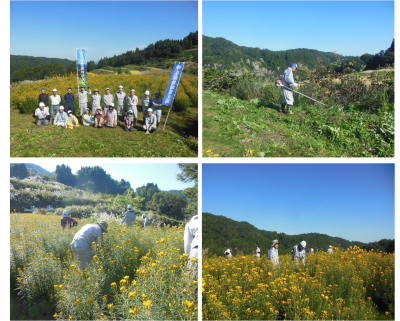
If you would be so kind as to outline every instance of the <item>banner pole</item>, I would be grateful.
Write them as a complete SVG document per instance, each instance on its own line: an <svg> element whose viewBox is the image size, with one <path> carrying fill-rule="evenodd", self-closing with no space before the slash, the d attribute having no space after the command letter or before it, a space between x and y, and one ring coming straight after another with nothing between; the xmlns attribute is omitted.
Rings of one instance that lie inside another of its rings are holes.
<svg viewBox="0 0 400 321"><path fill-rule="evenodd" d="M79 85L78 70L78 54L77 52L78 48L76 48L76 63L77 79L77 91L79 94Z"/></svg>
<svg viewBox="0 0 400 321"><path fill-rule="evenodd" d="M177 92L177 89L179 85L180 79L182 75L185 62L183 62L183 65L182 70L180 75L178 84L177 85L173 99L169 109L169 111L166 118L163 128L164 131L168 118L168 117L172 108L172 105L174 101L175 96Z"/></svg>

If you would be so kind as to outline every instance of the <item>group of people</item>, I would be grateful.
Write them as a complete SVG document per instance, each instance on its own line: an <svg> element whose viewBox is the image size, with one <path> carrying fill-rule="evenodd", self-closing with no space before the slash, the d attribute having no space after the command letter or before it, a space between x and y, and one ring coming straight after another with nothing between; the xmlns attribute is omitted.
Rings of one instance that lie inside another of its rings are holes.
<svg viewBox="0 0 400 321"><path fill-rule="evenodd" d="M294 245L291 250L292 256L292 261L298 262L301 260L305 268L306 250L306 241L302 240L299 244ZM279 255L278 248L280 243L277 239L273 240L270 248L268 251L268 260L273 262L274 266L279 266ZM257 244L254 252L254 256L260 258L261 256L261 250ZM232 254L229 248L224 253L224 257L228 259L232 258ZM333 253L333 249L330 244L327 251L328 255ZM313 248L311 248L310 253L314 254Z"/></svg>
<svg viewBox="0 0 400 321"><path fill-rule="evenodd" d="M108 229L108 223L102 220L102 221L92 224L86 224L76 233L71 243L71 250L73 254L79 262L79 270L89 266L93 258L93 254L90 247L94 244L98 244L102 238L104 233L107 233ZM198 227L199 223L198 219L198 215L196 215L185 225L184 240L184 250L188 257L188 267L193 267L192 258L198 259L198 246L199 242L198 231ZM123 216L120 224L122 225L131 226L135 224L135 214L131 205L127 205L127 210ZM78 225L77 221L69 216L67 210L65 210L61 218L61 225L63 229L70 223L70 228ZM151 224L145 213L141 216L144 220L144 229Z"/></svg>
<svg viewBox="0 0 400 321"><path fill-rule="evenodd" d="M82 85L81 90L78 94L79 108L79 114L82 124L86 126L92 126L96 128L103 128L104 126L116 129L118 121L124 121L124 127L125 131L133 131L138 124L138 108L137 110L138 99L133 88L128 96L123 90L123 86L119 86L119 90L115 95L115 100L108 87L105 93L102 97L96 88L93 95L89 87L87 92ZM57 89L53 89L51 97L48 95L45 88L41 88L41 93L39 96L39 106L35 111L36 125L39 126L43 125L47 126L52 122L54 126L60 126L64 128L74 128L79 127L79 123L74 113L73 105L75 97L70 86L64 97L65 106L61 106L61 97L57 93ZM150 97L150 93L147 89L141 99L143 114L143 124L142 129L148 133L157 130L161 121L162 111L162 100L160 92L156 91L154 98ZM91 95L91 103L92 109L88 109L88 95ZM104 113L101 105L103 103Z"/></svg>

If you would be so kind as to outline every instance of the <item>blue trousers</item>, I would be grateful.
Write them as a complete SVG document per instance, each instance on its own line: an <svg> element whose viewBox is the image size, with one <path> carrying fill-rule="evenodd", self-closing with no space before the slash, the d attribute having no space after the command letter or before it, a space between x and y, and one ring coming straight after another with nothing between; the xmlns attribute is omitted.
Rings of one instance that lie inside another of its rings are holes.
<svg viewBox="0 0 400 321"><path fill-rule="evenodd" d="M73 112L74 112L73 103L66 103L64 107L65 107L64 112L66 112L68 115L68 111L71 110Z"/></svg>
<svg viewBox="0 0 400 321"><path fill-rule="evenodd" d="M53 114L55 111L56 115L59 111L59 105L52 105L51 108L50 117L53 118Z"/></svg>
<svg viewBox="0 0 400 321"><path fill-rule="evenodd" d="M132 125L129 130L129 131L133 131L134 129L134 128ZM128 131L128 129L126 125L125 126L125 131Z"/></svg>
<svg viewBox="0 0 400 321"><path fill-rule="evenodd" d="M38 125L36 121L36 124L38 127L42 125L42 124L46 126L50 125L49 124L48 122L46 125L45 120L46 122L46 118L42 119L39 119L39 123L40 122Z"/></svg>

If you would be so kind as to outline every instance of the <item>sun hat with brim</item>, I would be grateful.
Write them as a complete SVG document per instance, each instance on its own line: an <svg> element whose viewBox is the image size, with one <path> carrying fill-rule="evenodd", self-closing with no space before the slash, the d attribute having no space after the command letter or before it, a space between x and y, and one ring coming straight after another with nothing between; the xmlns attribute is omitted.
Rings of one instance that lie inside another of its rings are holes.
<svg viewBox="0 0 400 321"><path fill-rule="evenodd" d="M95 89L94 92L99 92L99 90L97 89Z"/></svg>
<svg viewBox="0 0 400 321"><path fill-rule="evenodd" d="M276 239L272 241L272 243L271 247L272 247L276 244L280 244L280 242Z"/></svg>
<svg viewBox="0 0 400 321"><path fill-rule="evenodd" d="M107 231L108 223L105 221L101 221L97 223L106 233Z"/></svg>

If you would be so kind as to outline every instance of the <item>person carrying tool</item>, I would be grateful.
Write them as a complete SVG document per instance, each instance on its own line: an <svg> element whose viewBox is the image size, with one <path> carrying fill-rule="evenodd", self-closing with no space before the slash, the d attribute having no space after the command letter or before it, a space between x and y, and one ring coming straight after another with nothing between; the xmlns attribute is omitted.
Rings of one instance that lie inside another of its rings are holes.
<svg viewBox="0 0 400 321"><path fill-rule="evenodd" d="M103 233L107 233L108 223L104 221L100 221L100 222L92 224L87 224L80 229L75 235L70 245L73 254L80 263L79 265L79 269L83 269L89 266L93 258L93 254L90 247L91 247L93 243L98 244L100 239L102 239Z"/></svg>
<svg viewBox="0 0 400 321"><path fill-rule="evenodd" d="M305 251L306 246L306 242L305 241L301 241L299 245L296 244L292 249L291 251L292 255L292 261L295 261L296 263L300 260L302 260L303 264L304 268L305 267L306 249Z"/></svg>
<svg viewBox="0 0 400 321"><path fill-rule="evenodd" d="M299 84L294 81L293 73L298 69L299 69L296 63L291 63L289 67L285 70L281 77L282 85L287 87L291 89L298 86L298 85ZM293 91L287 89L281 86L283 94L283 98L281 106L281 109L282 113L285 113L285 108L287 105L287 114L293 114L290 110L291 106L293 106L294 100L293 95Z"/></svg>
<svg viewBox="0 0 400 321"><path fill-rule="evenodd" d="M198 226L199 224L198 215L196 215L192 217L192 219L185 225L184 238L184 251L188 256L188 267L190 270L193 266L197 267L197 262L194 266L191 259L195 259L198 260L198 246L199 242L198 233Z"/></svg>
<svg viewBox="0 0 400 321"><path fill-rule="evenodd" d="M256 245L255 253L254 256L260 258L261 253L260 249L258 245Z"/></svg>
<svg viewBox="0 0 400 321"><path fill-rule="evenodd" d="M332 254L333 252L332 246L330 244L329 247L327 251L328 254Z"/></svg>
<svg viewBox="0 0 400 321"><path fill-rule="evenodd" d="M150 222L145 213L144 215L143 213L142 217L144 220L144 228L146 228L146 226L150 225Z"/></svg>
<svg viewBox="0 0 400 321"><path fill-rule="evenodd" d="M232 255L230 249L227 249L224 253L224 257L227 259L231 259L232 257Z"/></svg>
<svg viewBox="0 0 400 321"><path fill-rule="evenodd" d="M268 260L273 262L274 266L274 267L278 265L279 265L279 258L278 249L280 242L276 239L272 241L272 243L271 247L268 252Z"/></svg>
<svg viewBox="0 0 400 321"><path fill-rule="evenodd" d="M127 213L126 211L121 222L121 225L124 224L127 226L130 226L135 224L135 214L132 210L132 206L130 203L127 207Z"/></svg>

